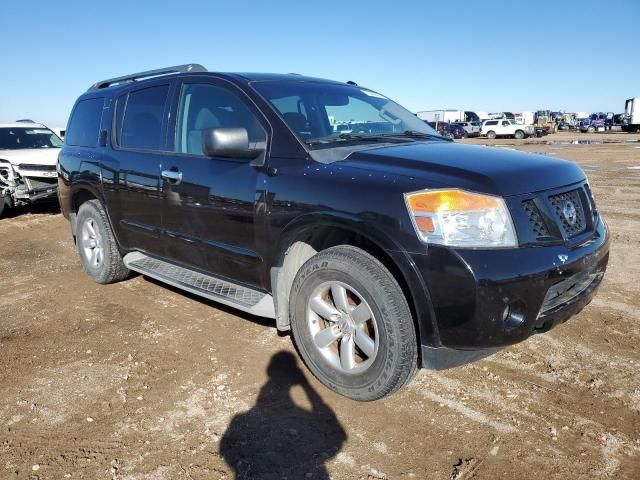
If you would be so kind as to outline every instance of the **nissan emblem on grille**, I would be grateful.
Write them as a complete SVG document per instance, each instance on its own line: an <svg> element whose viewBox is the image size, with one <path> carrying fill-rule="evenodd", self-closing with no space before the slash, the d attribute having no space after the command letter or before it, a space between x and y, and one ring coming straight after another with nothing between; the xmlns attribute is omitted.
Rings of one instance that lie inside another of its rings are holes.
<svg viewBox="0 0 640 480"><path fill-rule="evenodd" d="M564 233L568 237L572 237L586 231L587 225L581 190L579 188L570 191L550 196L549 201L556 216L560 221L560 225Z"/></svg>
<svg viewBox="0 0 640 480"><path fill-rule="evenodd" d="M565 200L563 207L562 212L565 219L570 225L575 225L577 218L577 213L576 209L574 205L570 200Z"/></svg>

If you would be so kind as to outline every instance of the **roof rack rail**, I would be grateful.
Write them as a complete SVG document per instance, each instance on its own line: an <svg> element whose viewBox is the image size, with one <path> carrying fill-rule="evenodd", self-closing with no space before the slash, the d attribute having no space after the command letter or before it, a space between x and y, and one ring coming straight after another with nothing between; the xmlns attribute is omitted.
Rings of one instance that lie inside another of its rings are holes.
<svg viewBox="0 0 640 480"><path fill-rule="evenodd" d="M150 77L173 73L199 73L208 71L203 65L193 63L195 64L186 64L146 71L115 78L103 80L92 85L88 90L89 91L106 88L115 84L124 83L130 83L137 80Z"/></svg>

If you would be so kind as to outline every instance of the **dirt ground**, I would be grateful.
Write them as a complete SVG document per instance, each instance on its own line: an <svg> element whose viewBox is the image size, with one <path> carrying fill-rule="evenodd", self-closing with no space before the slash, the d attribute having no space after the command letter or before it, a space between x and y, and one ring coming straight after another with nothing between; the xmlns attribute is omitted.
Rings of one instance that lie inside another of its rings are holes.
<svg viewBox="0 0 640 480"><path fill-rule="evenodd" d="M611 229L613 242L610 264L603 286L593 303L568 323L475 364L441 372L421 371L408 388L383 401L360 405L331 393L314 379L295 356L290 337L279 337L271 322L242 314L166 287L141 276L110 286L95 285L81 270L66 221L57 211L45 208L16 210L0 224L0 478L179 479L287 478L292 479L417 479L640 478L640 134L558 134L539 140L467 140L553 155L578 162L589 176L600 209ZM616 142L588 145L571 143L573 139Z"/></svg>

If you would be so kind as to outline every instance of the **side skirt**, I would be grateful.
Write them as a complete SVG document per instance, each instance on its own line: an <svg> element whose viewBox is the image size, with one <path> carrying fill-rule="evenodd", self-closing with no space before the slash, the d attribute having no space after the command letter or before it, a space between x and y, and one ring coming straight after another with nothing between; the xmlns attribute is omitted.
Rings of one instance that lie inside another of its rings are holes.
<svg viewBox="0 0 640 480"><path fill-rule="evenodd" d="M131 252L126 255L123 260L126 266L130 269L178 288L203 297L238 309L255 315L270 318L275 318L274 300L271 295L212 276L164 261L144 254L140 252Z"/></svg>

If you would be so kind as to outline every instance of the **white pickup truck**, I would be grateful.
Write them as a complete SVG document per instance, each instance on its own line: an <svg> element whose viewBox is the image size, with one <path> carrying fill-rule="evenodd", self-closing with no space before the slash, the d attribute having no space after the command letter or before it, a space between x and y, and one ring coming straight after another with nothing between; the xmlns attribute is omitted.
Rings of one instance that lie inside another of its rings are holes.
<svg viewBox="0 0 640 480"><path fill-rule="evenodd" d="M535 134L534 126L530 125L522 125L513 120L503 119L484 120L481 130L481 136L487 136L489 139L493 139L499 136L506 136L518 139L522 139Z"/></svg>

